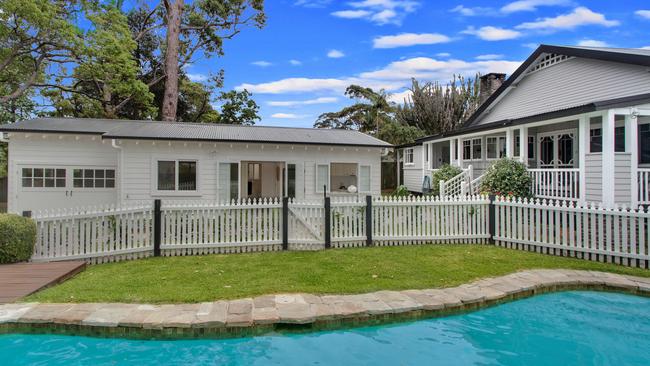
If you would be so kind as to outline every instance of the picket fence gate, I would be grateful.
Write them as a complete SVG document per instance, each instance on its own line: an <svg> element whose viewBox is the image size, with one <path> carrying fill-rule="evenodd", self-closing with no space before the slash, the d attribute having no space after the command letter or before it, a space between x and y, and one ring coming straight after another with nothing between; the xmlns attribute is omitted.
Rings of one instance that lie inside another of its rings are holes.
<svg viewBox="0 0 650 366"><path fill-rule="evenodd" d="M501 198L490 198L483 196L353 197L328 197L318 200L274 199L242 200L224 203L200 201L170 201L142 202L119 206L108 206L36 212L33 217L37 225L37 238L32 261L49 261L83 259L93 263L141 258L154 255L168 256L289 250L318 250L332 248L421 244L428 243L482 243L493 242L497 245L552 254L644 267L650 262L650 212L646 209L632 209L625 207L605 208L595 205L579 206L576 202Z"/></svg>

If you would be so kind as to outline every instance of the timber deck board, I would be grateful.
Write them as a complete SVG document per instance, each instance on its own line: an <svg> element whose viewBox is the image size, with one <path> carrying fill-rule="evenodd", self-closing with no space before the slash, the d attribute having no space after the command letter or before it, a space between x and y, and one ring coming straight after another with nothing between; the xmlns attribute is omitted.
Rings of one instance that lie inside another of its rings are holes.
<svg viewBox="0 0 650 366"><path fill-rule="evenodd" d="M64 281L85 269L86 263L82 261L64 261L60 262L38 263L21 263L0 265L0 303L11 303L37 291L44 288Z"/></svg>

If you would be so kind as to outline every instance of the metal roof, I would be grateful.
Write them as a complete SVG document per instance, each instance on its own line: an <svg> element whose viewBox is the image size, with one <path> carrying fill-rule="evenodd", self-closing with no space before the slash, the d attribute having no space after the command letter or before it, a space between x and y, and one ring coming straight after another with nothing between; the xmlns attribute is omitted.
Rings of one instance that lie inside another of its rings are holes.
<svg viewBox="0 0 650 366"><path fill-rule="evenodd" d="M391 144L357 131L334 129L297 128L262 126L244 126L224 124L166 122L154 121L119 120L68 118L38 118L0 126L0 132L31 132L52 133L97 134L106 139L144 139L167 140L204 141L298 144L321 145L333 145L379 147L391 147Z"/></svg>

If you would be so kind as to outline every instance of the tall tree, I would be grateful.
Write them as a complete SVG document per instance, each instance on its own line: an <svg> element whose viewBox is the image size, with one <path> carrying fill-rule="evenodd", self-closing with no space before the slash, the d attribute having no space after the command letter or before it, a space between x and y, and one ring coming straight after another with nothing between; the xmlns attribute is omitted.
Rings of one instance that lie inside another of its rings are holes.
<svg viewBox="0 0 650 366"><path fill-rule="evenodd" d="M415 126L429 134L434 134L453 130L461 126L468 117L477 109L480 104L479 92L480 92L478 73L474 79L455 76L447 85L442 85L436 82L421 83L413 78L411 89L412 95L406 98L403 105L398 107L395 115L398 122L405 125Z"/></svg>
<svg viewBox="0 0 650 366"><path fill-rule="evenodd" d="M252 94L246 90L240 91L233 90L228 92L221 92L217 100L221 103L221 109L219 123L242 125L253 125L255 122L260 120L258 113L259 107L253 99L251 99Z"/></svg>
<svg viewBox="0 0 650 366"><path fill-rule="evenodd" d="M53 99L57 115L84 117L118 118L123 115L122 109L129 105L137 110L137 115L133 116L138 119L150 119L155 117L156 109L153 104L154 97L145 83L138 78L139 70L133 54L137 46L131 35L126 15L111 3L110 5L87 9L86 17L93 24L84 36L84 44L77 58L69 84L60 78L52 82L39 85L49 88L43 93Z"/></svg>
<svg viewBox="0 0 650 366"><path fill-rule="evenodd" d="M82 42L81 31L74 25L73 20L81 10L81 1L73 0L3 0L0 5L0 103L4 104L22 97L30 92L36 85L57 75L65 65L76 61L79 49Z"/></svg>
<svg viewBox="0 0 650 366"><path fill-rule="evenodd" d="M332 112L321 114L315 123L313 127L322 128L352 129L364 132L377 132L382 124L392 120L392 115L394 112L394 107L388 102L387 95L383 90L376 92L370 88L366 88L356 85L349 85L344 94L358 102L337 112Z"/></svg>
<svg viewBox="0 0 650 366"><path fill-rule="evenodd" d="M265 15L263 11L263 0L196 0L189 4L185 4L184 0L163 0L164 10L164 20L166 27L166 44L164 61L165 79L165 85L162 106L162 119L168 121L176 120L179 80L179 69L190 61L197 51L202 50L206 57L223 54L223 40L232 38L240 32L243 25L253 25L261 28L265 22ZM151 26L145 25L143 29L145 33L157 28L155 24Z"/></svg>

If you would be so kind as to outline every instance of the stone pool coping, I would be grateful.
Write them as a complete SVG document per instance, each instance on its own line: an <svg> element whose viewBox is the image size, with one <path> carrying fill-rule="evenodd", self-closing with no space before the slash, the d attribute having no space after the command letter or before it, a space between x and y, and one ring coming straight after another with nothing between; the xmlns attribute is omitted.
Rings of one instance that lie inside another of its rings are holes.
<svg viewBox="0 0 650 366"><path fill-rule="evenodd" d="M222 338L266 334L281 330L310 331L382 324L393 322L436 317L470 311L545 292L573 290L617 291L650 297L650 278L646 278L595 271L541 269L522 271L495 278L486 278L452 288L394 291L381 291L363 294L343 295L280 294L241 299L191 304L160 305L103 303L58 304L42 303L19 303L0 305L0 333L39 333L147 339Z"/></svg>

